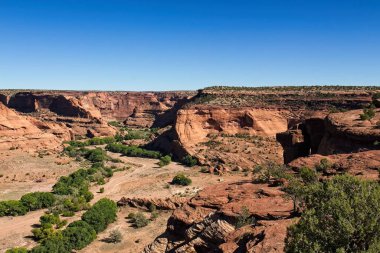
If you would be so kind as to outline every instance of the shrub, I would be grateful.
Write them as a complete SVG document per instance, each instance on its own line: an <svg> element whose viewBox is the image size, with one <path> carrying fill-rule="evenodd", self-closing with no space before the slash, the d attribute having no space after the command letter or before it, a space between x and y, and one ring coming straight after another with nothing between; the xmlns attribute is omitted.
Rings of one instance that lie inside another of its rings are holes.
<svg viewBox="0 0 380 253"><path fill-rule="evenodd" d="M28 208L21 203L20 201L16 200L8 200L6 201L0 201L0 217L3 216L15 216L24 215L28 212Z"/></svg>
<svg viewBox="0 0 380 253"><path fill-rule="evenodd" d="M121 242L123 237L120 231L115 229L111 231L107 240L108 242L113 243L119 243Z"/></svg>
<svg viewBox="0 0 380 253"><path fill-rule="evenodd" d="M82 193L86 194L88 190L89 186L89 178L88 171L84 169L80 169L67 176L62 176L58 181L53 187L53 193L54 193L58 195L78 195L78 193Z"/></svg>
<svg viewBox="0 0 380 253"><path fill-rule="evenodd" d="M58 215L50 214L46 214L42 216L41 215L40 220L41 226L44 226L46 224L57 224L61 221L60 220Z"/></svg>
<svg viewBox="0 0 380 253"><path fill-rule="evenodd" d="M341 175L325 182L312 184L305 187L304 192L306 192L303 203L306 209L303 213L299 222L288 229L288 233L286 241L286 252L367 252L367 250L375 250L379 248L380 228L380 215L379 211L380 205L380 185L376 182L365 181L348 175Z"/></svg>
<svg viewBox="0 0 380 253"><path fill-rule="evenodd" d="M57 231L53 229L51 224L45 224L45 227L38 228L32 229L32 233L35 239L39 241L55 238L61 236L61 231Z"/></svg>
<svg viewBox="0 0 380 253"><path fill-rule="evenodd" d="M50 207L54 205L56 199L55 198L54 194L49 192L32 192L34 193L29 193L22 196L20 200L22 204L30 210L36 210L38 209Z"/></svg>
<svg viewBox="0 0 380 253"><path fill-rule="evenodd" d="M360 119L364 121L364 120L368 120L372 119L375 115L376 114L374 109L372 108L366 108L364 109L363 110L363 114L360 114Z"/></svg>
<svg viewBox="0 0 380 253"><path fill-rule="evenodd" d="M135 146L127 146L122 144L116 143L111 143L113 144L109 144L106 146L106 150L116 153L120 153L126 156L138 157L142 157L158 159L161 157L161 153L157 151L154 151L145 149Z"/></svg>
<svg viewBox="0 0 380 253"><path fill-rule="evenodd" d="M173 178L171 183L176 185L180 185L185 186L190 185L192 182L192 180L188 177L185 175L181 173L179 174L178 174Z"/></svg>
<svg viewBox="0 0 380 253"><path fill-rule="evenodd" d="M72 249L69 244L65 241L65 238L61 237L53 237L42 241L40 245L36 247L31 250L31 253L69 253L73 250Z"/></svg>
<svg viewBox="0 0 380 253"><path fill-rule="evenodd" d="M73 211L68 210L64 210L62 213L62 216L65 217L71 217L75 215L75 212Z"/></svg>
<svg viewBox="0 0 380 253"><path fill-rule="evenodd" d="M115 202L111 200L104 198L97 202L87 211L83 214L82 219L82 220L86 222L94 228L97 233L98 233L104 230L108 225L109 224L116 220L117 207Z"/></svg>
<svg viewBox="0 0 380 253"><path fill-rule="evenodd" d="M107 158L106 152L103 149L99 148L95 148L97 149L88 150L86 154L85 153L85 158L92 162L102 162L106 160Z"/></svg>
<svg viewBox="0 0 380 253"><path fill-rule="evenodd" d="M373 93L372 99L372 103L373 103L375 107L380 108L380 93L375 93L374 95Z"/></svg>
<svg viewBox="0 0 380 253"><path fill-rule="evenodd" d="M22 247L16 247L18 248L13 248L6 250L6 252L4 253L27 253L28 251L26 248Z"/></svg>
<svg viewBox="0 0 380 253"><path fill-rule="evenodd" d="M96 232L92 226L91 226L87 223L83 221L76 221L70 224L69 224L67 228L62 232L62 234L70 248L78 250L82 249L96 239Z"/></svg>
<svg viewBox="0 0 380 253"><path fill-rule="evenodd" d="M171 160L171 156L167 155L162 157L161 156L159 163L158 163L160 167L163 167L171 163L172 159Z"/></svg>
<svg viewBox="0 0 380 253"><path fill-rule="evenodd" d="M255 218L251 217L249 210L246 206L244 206L241 208L241 212L240 214L237 218L236 224L236 228L239 228L244 226L253 224L255 220L253 219Z"/></svg>
<svg viewBox="0 0 380 253"><path fill-rule="evenodd" d="M149 220L147 219L143 213L139 212L135 214L134 215L132 219L132 221L135 227L139 228L147 226L149 224Z"/></svg>
<svg viewBox="0 0 380 253"><path fill-rule="evenodd" d="M302 167L300 170L300 176L305 183L312 183L317 181L318 179L318 177L315 171L307 167Z"/></svg>
<svg viewBox="0 0 380 253"><path fill-rule="evenodd" d="M327 170L331 169L332 165L330 161L326 158L322 158L324 159L321 159L319 164L315 165L316 172L317 171L326 173L327 171Z"/></svg>
<svg viewBox="0 0 380 253"><path fill-rule="evenodd" d="M192 167L198 164L198 163L197 159L189 155L188 155L184 157L181 162L185 165L189 167Z"/></svg>

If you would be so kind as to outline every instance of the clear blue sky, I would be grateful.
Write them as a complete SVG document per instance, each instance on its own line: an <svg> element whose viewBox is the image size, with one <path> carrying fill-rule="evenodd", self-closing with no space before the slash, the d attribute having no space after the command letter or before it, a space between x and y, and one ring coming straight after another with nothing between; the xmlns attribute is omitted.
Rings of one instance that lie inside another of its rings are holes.
<svg viewBox="0 0 380 253"><path fill-rule="evenodd" d="M117 90L172 90L195 89L212 85L298 85L321 84L354 85L380 85L380 0L230 0L175 0L171 1L159 0L152 1L138 0L0 0L0 88L80 89Z"/></svg>

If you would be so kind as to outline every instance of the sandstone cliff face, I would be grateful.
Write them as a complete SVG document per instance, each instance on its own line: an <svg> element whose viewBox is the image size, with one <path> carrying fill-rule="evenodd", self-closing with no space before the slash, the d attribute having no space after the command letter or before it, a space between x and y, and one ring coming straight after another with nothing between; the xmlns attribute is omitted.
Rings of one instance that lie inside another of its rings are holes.
<svg viewBox="0 0 380 253"><path fill-rule="evenodd" d="M327 155L343 153L351 153L368 150L380 149L380 145L376 144L380 141L380 129L377 122L380 122L380 110L377 108L375 117L368 121L360 120L360 114L364 111L360 110L355 110L339 113L332 113L325 117L322 114L317 117L311 117L304 120L301 124L297 125L292 129L282 133L277 134L277 139L284 148L284 162L288 163L297 158L307 156L311 154L318 154Z"/></svg>
<svg viewBox="0 0 380 253"><path fill-rule="evenodd" d="M153 243L145 248L144 252L225 252L283 252L287 226L292 223L291 214L293 206L291 200L284 198L284 194L278 187L270 187L265 184L255 184L248 182L224 183L206 188L193 198L174 211L168 222L166 233L157 238ZM238 217L245 207L250 216L255 218L251 223L239 228L235 226Z"/></svg>
<svg viewBox="0 0 380 253"><path fill-rule="evenodd" d="M102 121L106 122L114 120L125 121L129 126L136 127L148 127L155 125L158 127L172 123L174 119L175 113L170 113L170 109L177 109L176 104L185 102L196 93L192 92L98 92L54 91L8 92L3 91L0 97L0 101L9 107L13 108L20 112L27 113L32 113L45 111L54 113L59 116L104 120Z"/></svg>
<svg viewBox="0 0 380 253"><path fill-rule="evenodd" d="M284 131L287 129L287 118L288 112L284 111L246 108L234 108L212 107L200 108L196 108L186 109L178 111L175 127L180 142L190 154L194 155L194 148L196 144L207 141L209 135L221 133L234 135L237 134L243 134L259 136L270 136L274 137L276 133Z"/></svg>
<svg viewBox="0 0 380 253"><path fill-rule="evenodd" d="M16 112L8 108L1 103L0 104L0 150L19 149L26 150L59 149L63 141L53 134L56 132L56 128L60 128L56 125L45 124L33 118L20 115ZM60 133L63 140L69 136L68 132L64 131Z"/></svg>

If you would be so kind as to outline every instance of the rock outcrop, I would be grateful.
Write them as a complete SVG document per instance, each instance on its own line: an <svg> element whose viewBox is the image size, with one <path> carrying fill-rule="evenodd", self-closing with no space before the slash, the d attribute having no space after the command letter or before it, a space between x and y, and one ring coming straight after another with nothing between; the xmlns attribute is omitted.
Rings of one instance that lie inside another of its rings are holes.
<svg viewBox="0 0 380 253"><path fill-rule="evenodd" d="M222 133L228 135L244 134L258 136L269 136L274 137L279 132L285 131L287 128L287 116L289 113L285 111L259 109L243 108L238 108L208 107L204 108L200 107L195 107L195 108L179 110L177 116L175 128L179 141L182 145L191 155L195 155L194 149L197 144L207 141L210 135Z"/></svg>
<svg viewBox="0 0 380 253"><path fill-rule="evenodd" d="M325 118L322 114L318 117L309 117L302 122L291 129L285 132L277 134L277 139L283 147L284 151L284 162L288 163L299 157L304 157L313 154L329 155L334 154L354 153L359 151L380 149L380 129L379 125L380 119L380 109L375 109L375 116L370 120L361 120L359 115L364 112L361 110L351 110L346 112L336 113L330 113Z"/></svg>
<svg viewBox="0 0 380 253"><path fill-rule="evenodd" d="M291 215L293 204L278 187L271 187L265 184L254 184L248 181L237 183L224 183L206 188L179 208L175 210L169 219L166 232L145 248L144 252L262 252L283 252L286 233L286 227L292 223ZM246 212L248 222L241 227L237 228L236 223L242 212Z"/></svg>
<svg viewBox="0 0 380 253"><path fill-rule="evenodd" d="M62 131L58 124L46 124L31 117L22 116L13 110L8 108L1 103L0 104L0 150L18 149L25 150L34 151L36 150L59 149L63 140L67 140L70 139L70 133L67 131Z"/></svg>
<svg viewBox="0 0 380 253"><path fill-rule="evenodd" d="M129 206L147 210L149 210L150 206L154 205L157 209L162 210L174 210L181 206L188 201L188 198L182 197L173 197L164 199L156 198L128 198L122 197L117 203L118 206L124 206L128 205Z"/></svg>
<svg viewBox="0 0 380 253"><path fill-rule="evenodd" d="M369 151L366 151L349 154L345 154L329 155L325 156L317 154L312 155L307 157L303 157L296 159L288 164L292 168L297 171L302 167L306 167L313 168L320 163L321 159L327 159L329 166L323 171L320 172L326 176L330 176L338 174L346 173L367 179L374 180L378 180L380 171L380 150L373 150Z"/></svg>

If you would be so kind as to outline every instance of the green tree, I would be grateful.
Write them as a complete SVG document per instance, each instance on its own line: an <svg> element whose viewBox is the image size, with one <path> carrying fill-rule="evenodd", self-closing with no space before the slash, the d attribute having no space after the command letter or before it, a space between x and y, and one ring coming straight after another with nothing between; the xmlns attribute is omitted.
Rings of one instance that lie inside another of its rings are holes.
<svg viewBox="0 0 380 253"><path fill-rule="evenodd" d="M62 232L62 234L70 248L78 250L82 249L88 245L94 240L96 239L96 232L93 227L84 221L76 221L70 224L69 224L67 228Z"/></svg>
<svg viewBox="0 0 380 253"><path fill-rule="evenodd" d="M303 202L305 209L298 223L289 228L286 243L286 252L324 252L328 253L339 252L375 252L379 249L380 227L380 185L376 182L365 181L348 175L341 175L322 183L317 183L309 185L305 188L306 193Z"/></svg>
<svg viewBox="0 0 380 253"><path fill-rule="evenodd" d="M21 203L20 201L16 200L8 200L6 201L0 201L0 217L3 216L15 216L24 215L28 212L28 208Z"/></svg>
<svg viewBox="0 0 380 253"><path fill-rule="evenodd" d="M192 167L198 164L198 160L190 155L186 155L182 160L181 162L185 165L189 167Z"/></svg>
<svg viewBox="0 0 380 253"><path fill-rule="evenodd" d="M111 223L116 220L117 212L117 206L115 202L106 198L103 198L97 202L87 211L83 214L82 219L82 220L86 222L94 228L97 233L98 233L106 229L107 225Z"/></svg>
<svg viewBox="0 0 380 253"><path fill-rule="evenodd" d="M32 192L34 193L29 193L22 196L20 200L22 204L28 208L30 210L36 210L38 209L50 207L54 205L55 201L55 197L53 193L47 192Z"/></svg>
<svg viewBox="0 0 380 253"><path fill-rule="evenodd" d="M190 185L192 182L192 180L184 174L182 173L180 173L176 175L172 180L172 184L180 185L185 186Z"/></svg>
<svg viewBox="0 0 380 253"><path fill-rule="evenodd" d="M68 243L66 242L64 238L54 237L42 241L40 245L36 247L34 247L31 251L31 253L69 253L73 250L72 249Z"/></svg>

